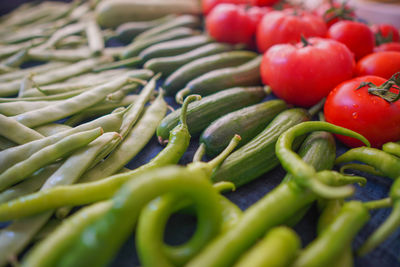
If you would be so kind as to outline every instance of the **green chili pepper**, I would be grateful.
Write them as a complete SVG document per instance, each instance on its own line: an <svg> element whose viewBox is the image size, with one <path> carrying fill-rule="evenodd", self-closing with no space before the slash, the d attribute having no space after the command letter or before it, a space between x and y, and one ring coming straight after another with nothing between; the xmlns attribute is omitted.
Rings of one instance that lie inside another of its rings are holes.
<svg viewBox="0 0 400 267"><path fill-rule="evenodd" d="M400 158L375 148L363 147L358 147L349 150L344 153L337 158L335 164L340 164L352 161L359 161L367 164L374 167L377 170L384 175L390 178L395 179L400 176Z"/></svg>
<svg viewBox="0 0 400 267"><path fill-rule="evenodd" d="M200 267L207 266L232 266L237 258L250 247L270 229L281 224L285 223L294 216L298 216L299 211L314 201L318 196L307 188L302 187L297 184L294 179L288 176L283 180L287 181L280 184L260 200L245 211L242 217L233 228L215 238L213 242L188 263L188 266L196 266ZM319 148L319 140L327 140L328 144L322 147L326 149L321 149L307 148L302 154L304 160L319 170L332 167L334 159L334 144L332 143L333 139L326 138L322 139L311 137L307 142L314 140ZM336 175L332 176L325 176L321 175L317 177L321 182L332 185L343 185L344 183L363 182L366 180L358 177Z"/></svg>
<svg viewBox="0 0 400 267"><path fill-rule="evenodd" d="M400 142L394 143L396 142L388 142L382 146L382 150L395 156L400 157Z"/></svg>
<svg viewBox="0 0 400 267"><path fill-rule="evenodd" d="M144 173L127 183L114 197L112 206L103 217L97 220L84 229L78 238L68 243L64 250L59 252L52 262L42 255L42 259L41 266L87 266L87 264L98 266L104 266L109 262L132 231L140 211L142 207L157 196L167 193L179 194L191 199L196 207L198 219L198 227L203 228L209 240L219 231L221 219L221 208L218 204L218 194L212 187L206 176L203 172L189 168L185 168L174 166L157 169ZM33 262L28 260L25 266L31 266ZM31 257L38 256L38 254L32 254ZM103 245L107 242L107 246Z"/></svg>
<svg viewBox="0 0 400 267"><path fill-rule="evenodd" d="M121 137L116 133L105 133L85 147L78 150L73 154L49 177L40 190L46 190L53 187L63 185L68 185L74 183L91 164L95 160L97 155L111 142L115 139ZM8 234L0 234L0 266L12 255L16 255L30 242L33 237L39 230L49 219L53 212L49 211L29 218L15 221L3 230ZM29 228L25 226L29 224Z"/></svg>
<svg viewBox="0 0 400 267"><path fill-rule="evenodd" d="M349 244L365 223L369 220L370 216L367 208L361 202L353 201L345 203L341 210L333 222L322 232L318 238L311 243L304 249L296 260L293 265L297 267L302 266L312 267L315 266L325 266L337 259L337 258L343 251L346 247L345 244Z"/></svg>
<svg viewBox="0 0 400 267"><path fill-rule="evenodd" d="M170 246L163 243L163 234L167 220L172 213L186 207L192 203L178 195L172 194L168 194L157 199L149 203L142 211L138 224L136 239L139 256L143 264L147 266L159 266L163 265L182 266L196 254L205 246L205 235L208 238L203 229L198 229L192 237L187 243L177 246ZM213 170L223 161L236 146L240 139L236 136L221 154L211 161L207 163L197 161L192 163L187 166L188 169L197 170L204 173L209 179ZM222 213L223 219L223 230L225 231L234 226L241 216L241 212L238 207L223 196L219 196L219 202L225 212Z"/></svg>
<svg viewBox="0 0 400 267"><path fill-rule="evenodd" d="M264 238L248 251L242 255L238 262L233 266L238 267L246 267L250 266L255 267L282 267L289 266L297 256L297 253L301 246L301 241L295 232L289 228L283 227L281 226L270 230Z"/></svg>
<svg viewBox="0 0 400 267"><path fill-rule="evenodd" d="M318 203L320 207L322 202L323 204L322 211L319 218L317 226L317 232L320 236L326 228L327 229L329 226L335 219L340 212L344 203L343 200L331 200L325 201L320 199ZM344 246L341 254L336 257L332 261L329 266L336 267L334 266L341 267L352 267L354 263L353 258L351 245L350 243Z"/></svg>
<svg viewBox="0 0 400 267"><path fill-rule="evenodd" d="M296 137L307 133L311 131L326 131L353 137L358 139L369 146L369 141L359 134L347 129L324 122L311 121L313 122L304 122L295 126L294 126L280 136L276 144L276 154L280 161L284 169L285 169L295 177L295 181L301 186L305 186L312 190L315 193L326 198L340 198L349 196L353 193L354 189L350 187L330 187L325 185L315 178L321 175L327 176L332 175L338 175L333 172L316 172L313 167L303 162L300 157L291 150L292 144Z"/></svg>
<svg viewBox="0 0 400 267"><path fill-rule="evenodd" d="M99 181L68 186L59 186L49 190L43 191L17 199L6 204L0 206L0 217L11 215L9 208L15 212L17 217L24 217L56 208L67 206L86 204L110 198L123 184L146 170L177 163L184 153L189 145L190 135L187 128L186 119L187 106L189 102L199 98L196 96L190 96L186 105L182 107L181 120L181 124L178 125L171 131L168 145L154 158L148 163L134 170L115 175ZM16 217L8 217L0 220L8 220L16 218Z"/></svg>
<svg viewBox="0 0 400 267"><path fill-rule="evenodd" d="M391 187L390 193L390 197L393 207L392 211L388 218L385 221L367 240L358 251L358 255L362 256L368 253L384 241L386 238L400 227L400 177L395 180L395 181Z"/></svg>

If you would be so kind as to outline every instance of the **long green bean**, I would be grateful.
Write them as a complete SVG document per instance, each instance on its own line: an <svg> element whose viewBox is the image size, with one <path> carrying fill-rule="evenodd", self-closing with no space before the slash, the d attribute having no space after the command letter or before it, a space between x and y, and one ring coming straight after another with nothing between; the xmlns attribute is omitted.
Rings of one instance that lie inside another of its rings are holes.
<svg viewBox="0 0 400 267"><path fill-rule="evenodd" d="M150 140L153 136L159 124L166 114L167 108L167 104L164 100L162 90L159 95L152 105L147 109L141 118L113 152L102 162L85 174L82 180L85 182L98 180L114 174L126 164L141 151L141 150Z"/></svg>
<svg viewBox="0 0 400 267"><path fill-rule="evenodd" d="M57 162L58 163L51 164L41 169L36 172L30 177L22 182L16 185L11 187L4 191L0 193L0 203L3 203L34 192L38 191L46 181L62 164Z"/></svg>
<svg viewBox="0 0 400 267"><path fill-rule="evenodd" d="M96 129L74 134L65 138L54 144L46 147L39 151L33 154L27 159L18 163L0 174L0 190L3 190L27 178L37 170L69 154L73 151L88 144L103 133L102 128L96 128Z"/></svg>
<svg viewBox="0 0 400 267"><path fill-rule="evenodd" d="M0 152L0 173L6 170L17 163L28 158L34 153L47 146L53 144L70 135L76 133L91 130L100 127L106 132L118 131L120 127L122 122L122 118L126 111L125 110L118 112L112 113L87 123L80 125L76 127L45 138L28 143L15 147L10 148Z"/></svg>
<svg viewBox="0 0 400 267"><path fill-rule="evenodd" d="M9 82L11 81L20 79L27 75L27 74L32 73L38 74L42 73L55 69L67 66L70 63L64 62L50 62L45 64L44 64L24 69L20 69L20 70L14 72L1 75L0 76L0 83Z"/></svg>
<svg viewBox="0 0 400 267"><path fill-rule="evenodd" d="M98 86L92 89L53 105L36 110L31 111L12 117L21 123L29 127L35 127L46 123L53 122L74 114L92 106L104 100L107 95L117 90L127 84L136 81L126 76L125 77L121 77L111 81L103 85Z"/></svg>
<svg viewBox="0 0 400 267"><path fill-rule="evenodd" d="M104 49L104 41L101 30L94 18L90 18L86 26L86 35L88 40L89 48L92 54L93 55L97 55L101 54L103 49Z"/></svg>
<svg viewBox="0 0 400 267"><path fill-rule="evenodd" d="M106 62L110 59L104 58L98 59L90 59L73 64L68 66L55 69L46 73L44 73L35 76L34 80L35 84L39 86L61 81L73 76L83 73L87 72L93 69L94 67L103 62ZM6 83L0 84L0 96L9 96L17 94L18 90L20 86L20 81L11 81Z"/></svg>
<svg viewBox="0 0 400 267"><path fill-rule="evenodd" d="M68 185L74 183L90 165L98 153L109 143L116 138L121 138L118 134L109 132L103 135L93 141L86 147L80 149L70 156L53 175L49 177L49 178L41 188L41 190L44 190L61 185ZM6 228L6 230L11 237L0 237L0 265L8 259L12 255L16 255L27 245L34 235L48 220L53 212L47 212L34 217L16 221ZM23 228L29 221L31 227ZM19 229L18 233L16 233L15 229ZM12 237L18 236L17 240Z"/></svg>
<svg viewBox="0 0 400 267"><path fill-rule="evenodd" d="M36 140L44 138L44 136L32 129L28 127L27 127L13 119L9 117L0 114L0 135L18 144L23 144Z"/></svg>

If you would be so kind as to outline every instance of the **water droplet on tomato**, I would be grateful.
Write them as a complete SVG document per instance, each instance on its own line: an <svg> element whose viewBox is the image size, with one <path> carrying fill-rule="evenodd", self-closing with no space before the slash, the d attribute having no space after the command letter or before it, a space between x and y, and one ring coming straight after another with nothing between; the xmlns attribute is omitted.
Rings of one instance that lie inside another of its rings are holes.
<svg viewBox="0 0 400 267"><path fill-rule="evenodd" d="M353 112L352 115L353 118L356 119L357 119L359 115L358 116L358 112Z"/></svg>

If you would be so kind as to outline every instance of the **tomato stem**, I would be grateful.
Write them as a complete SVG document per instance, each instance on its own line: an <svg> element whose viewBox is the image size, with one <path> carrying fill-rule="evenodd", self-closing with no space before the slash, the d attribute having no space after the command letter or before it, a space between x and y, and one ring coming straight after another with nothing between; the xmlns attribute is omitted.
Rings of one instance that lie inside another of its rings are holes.
<svg viewBox="0 0 400 267"><path fill-rule="evenodd" d="M307 40L303 35L302 33L301 36L301 42L303 43L304 47L311 45L310 44Z"/></svg>
<svg viewBox="0 0 400 267"><path fill-rule="evenodd" d="M378 96L387 101L391 103L395 102L400 99L400 72L397 72L389 79L386 82L379 86L377 86L371 82L361 82L359 86L355 89L357 90L365 86L369 87L368 88L368 92L371 94ZM397 90L397 92L393 92L393 89Z"/></svg>

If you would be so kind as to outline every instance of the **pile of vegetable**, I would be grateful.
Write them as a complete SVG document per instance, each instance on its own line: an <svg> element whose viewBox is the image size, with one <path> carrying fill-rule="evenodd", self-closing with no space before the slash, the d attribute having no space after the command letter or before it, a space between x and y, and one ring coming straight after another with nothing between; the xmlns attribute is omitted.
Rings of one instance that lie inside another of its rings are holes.
<svg viewBox="0 0 400 267"><path fill-rule="evenodd" d="M117 260L119 251L134 232L136 252L142 266L350 266L379 247L389 237L397 247L400 224L400 49L399 30L390 24L368 25L359 21L351 8L345 4L329 3L314 10L273 0L170 0L101 0L103 1L46 2L22 5L0 19L0 265L45 266L106 266ZM169 232L170 218L179 215L196 219L196 225L190 239L176 245L166 243L163 236ZM315 238L305 243L293 228L307 218L315 203L320 213ZM369 183L386 188L385 198L361 202L359 195ZM377 225L368 224L377 209L385 209L391 214ZM248 190L244 198L252 198L254 203L245 209L240 190ZM367 232L368 238L353 245L361 230ZM266 181L278 176L283 179L272 181L273 188L267 192ZM253 185L266 187L263 191L249 192Z"/></svg>

